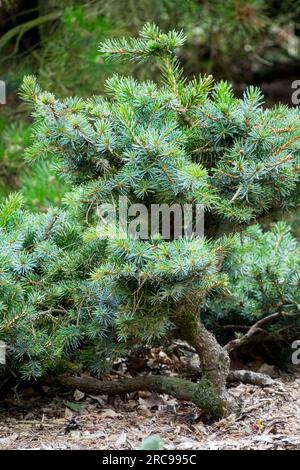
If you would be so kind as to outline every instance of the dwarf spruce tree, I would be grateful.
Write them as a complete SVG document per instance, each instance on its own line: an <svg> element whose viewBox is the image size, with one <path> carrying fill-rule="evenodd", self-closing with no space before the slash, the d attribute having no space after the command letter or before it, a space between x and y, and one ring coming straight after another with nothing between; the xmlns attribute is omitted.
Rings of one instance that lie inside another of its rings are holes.
<svg viewBox="0 0 300 470"><path fill-rule="evenodd" d="M98 239L96 210L101 204L112 203L118 208L120 197L126 196L131 204L141 203L149 208L153 204L198 204L205 209L205 236L184 236L169 240L160 235L146 239L125 238L116 232L113 236L106 235L101 224L101 258L92 265L87 283L98 295L92 296L93 310L77 309L77 324L88 315L94 334L94 347L105 344L98 354L108 358L111 345L126 344L127 348L148 344L172 329L195 348L201 359L202 379L198 386L180 379L155 378L155 382L137 381L128 388L151 388L193 400L200 405L221 415L230 406L225 386L230 364L228 352L202 323L201 312L209 298L226 291L229 278L223 268L224 261L237 242L235 233L276 209L287 210L298 202L300 131L299 111L282 106L264 110L260 91L252 87L248 88L240 100L235 97L230 85L224 82L214 84L212 77L200 76L187 82L174 53L184 42L184 34L175 32L163 33L155 26L147 24L142 30L139 37L108 41L100 45L100 52L109 60L149 61L153 59L159 64L161 73L157 83L149 82L140 83L129 77L114 76L106 82L107 98L93 97L87 100L71 97L60 102L53 94L42 91L33 77L25 77L22 90L23 96L34 105L35 127L33 145L27 150L27 158L34 160L41 157L59 159L58 171L74 184L74 191L66 197L71 212L81 214L85 226L83 239L90 251ZM118 391L127 391L122 383Z"/></svg>

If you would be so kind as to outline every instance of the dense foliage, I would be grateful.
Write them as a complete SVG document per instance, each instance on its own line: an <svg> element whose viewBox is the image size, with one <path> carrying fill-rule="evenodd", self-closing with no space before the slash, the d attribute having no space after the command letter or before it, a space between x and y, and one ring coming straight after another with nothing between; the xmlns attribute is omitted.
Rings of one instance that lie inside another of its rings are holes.
<svg viewBox="0 0 300 470"><path fill-rule="evenodd" d="M160 202L200 203L214 215L240 223L249 221L273 208L290 208L298 197L300 133L299 110L281 106L270 109L263 109L261 91L252 87L247 88L241 100L235 97L229 84L224 81L213 85L211 77L201 76L187 83L177 61L173 56L175 48L184 42L184 34L172 32L164 35L155 27L148 25L142 31L140 39L108 40L101 48L103 54L108 54L110 58L123 58L143 61L152 56L160 58L164 85L158 86L151 82L139 83L131 78L116 75L107 81L106 89L112 100L96 97L89 99L70 98L60 101L51 93L43 92L32 77L25 78L23 90L26 99L34 103L36 120L35 143L27 152L27 157L34 160L43 155L60 157L60 171L77 182L84 183L75 193L75 198L89 201L91 205L107 201L108 196L129 195L132 203L138 201L147 202L151 196L151 203Z"/></svg>
<svg viewBox="0 0 300 470"><path fill-rule="evenodd" d="M1 208L1 302L0 338L8 342L11 365L25 377L37 376L67 359L101 374L117 355L165 337L168 330L185 339L195 347L200 356L205 376L214 384L213 368L217 368L223 387L228 365L225 353L200 321L199 312L210 311L212 318L233 313L246 317L249 323L276 311L296 314L298 308L299 266L299 247L281 223L266 235L258 227L252 227L242 234L244 226L269 213L271 209L284 209L298 203L299 157L299 111L282 106L267 110L262 107L262 97L258 90L249 87L242 99L236 99L229 84L224 82L214 85L211 77L200 76L189 82L185 79L175 56L175 49L184 43L184 34L172 31L165 35L155 26L147 24L138 38L107 41L100 46L101 53L113 59L117 57L141 61L156 57L162 70L162 83L158 85L115 75L106 83L107 97L57 99L52 93L42 91L34 78L26 76L22 89L24 98L34 105L35 126L32 145L27 151L27 159L54 159L58 171L74 185L74 190L65 197L66 210L33 215L21 209L20 196L10 198ZM166 240L160 235L148 240L124 239L121 235L109 236L113 227L98 223L96 208L103 202L114 202L118 208L119 196L126 196L133 203L142 203L149 207L154 203L200 203L205 209L206 231L211 238L195 237ZM223 235L231 229L233 235Z"/></svg>
<svg viewBox="0 0 300 470"><path fill-rule="evenodd" d="M163 29L184 28L187 40L179 55L190 77L199 70L238 82L266 82L278 70L284 77L289 69L297 69L299 62L299 6L296 0L281 2L254 0L224 1L218 0L200 1L140 0L136 2L128 2L125 9L122 1L94 0L90 2L79 0L67 0L62 3L57 0L34 2L31 9L23 0L8 0L0 4L1 19L0 24L0 79L7 81L8 106L0 106L2 117L0 126L1 142L9 135L10 141L5 145L13 147L13 162L4 160L0 152L0 164L5 166L0 173L0 196L23 184L22 144L15 146L15 141L21 141L23 131L27 132L28 124L9 127L9 122L24 119L24 108L20 107L15 95L25 73L35 73L43 87L54 92L59 96L89 96L92 89L95 94L103 94L105 80L116 69L115 65L104 62L97 52L97 44L106 37L135 34L146 21L156 21ZM41 194L38 189L38 178L42 175L43 181L53 181L53 172L48 166L34 171L30 180L26 176L26 187L32 186L27 199L31 207L46 207L51 203L59 202L64 191L60 181L56 180L57 197L46 190ZM130 72L134 77L144 78L146 74L156 79L158 69L154 66L146 71L140 65L130 66ZM290 99L290 86L279 84L279 97L281 92L285 101ZM118 72L128 70L128 66L118 64ZM28 167L25 173L30 174Z"/></svg>
<svg viewBox="0 0 300 470"><path fill-rule="evenodd" d="M22 209L22 197L18 194L9 198L0 208L1 241L0 246L0 290L1 294L0 311L0 336L8 345L9 366L17 371L23 378L38 377L44 372L58 367L63 359L67 359L81 344L85 327L85 342L94 341L96 335L89 321L96 314L99 293L88 280L91 269L101 261L101 241L85 244L81 241L82 229L70 215L60 210L49 210L47 214L34 214ZM102 327L101 334L105 334L105 327Z"/></svg>
<svg viewBox="0 0 300 470"><path fill-rule="evenodd" d="M290 346L293 339L299 335L300 325L299 307L300 303L300 254L299 243L292 236L288 227L285 223L279 222L269 231L265 232L257 225L251 226L235 239L234 248L224 262L223 269L228 276L227 291L222 293L222 296L215 296L208 300L204 313L207 325L215 331L223 342L226 337L226 333L236 331L238 335L242 337L244 331L254 323L264 318L270 318L270 322L263 327L251 341L255 341L256 345L252 345L253 355L260 354L266 341L273 343L274 356L287 358L291 355ZM257 344L260 344L260 348L257 352ZM281 346L274 347L274 342Z"/></svg>

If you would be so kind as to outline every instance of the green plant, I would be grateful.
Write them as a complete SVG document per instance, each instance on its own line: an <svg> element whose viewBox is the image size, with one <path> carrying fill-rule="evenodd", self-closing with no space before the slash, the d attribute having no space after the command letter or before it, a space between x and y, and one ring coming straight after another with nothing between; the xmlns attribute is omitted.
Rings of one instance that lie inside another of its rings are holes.
<svg viewBox="0 0 300 470"><path fill-rule="evenodd" d="M2 196L6 196L10 190L15 189L20 185L20 169L23 169L23 163L21 159L21 155L24 149L29 143L29 128L24 124L15 124L8 127L3 120L0 124L1 139L0 150L0 193Z"/></svg>
<svg viewBox="0 0 300 470"><path fill-rule="evenodd" d="M53 89L60 96L68 96L72 95L85 96L89 96L91 88L95 94L101 94L103 91L103 85L106 77L114 71L114 67L103 63L97 52L97 45L110 33L111 25L101 13L97 4L81 5L79 1L79 5L68 6L60 19L60 22L55 31L48 40L44 42L44 46L39 53L39 67L36 71L39 77L40 84L49 89Z"/></svg>
<svg viewBox="0 0 300 470"><path fill-rule="evenodd" d="M87 280L90 271L101 258L101 241L86 245L81 244L81 228L77 222L64 212L57 209L44 213L33 213L22 209L23 199L20 194L11 195L0 207L0 337L8 344L8 365L24 379L37 378L44 373L59 368L69 368L68 359L73 351L78 348L83 339L83 332L78 322L85 316L89 317L91 304L97 295L92 285L88 285Z"/></svg>
<svg viewBox="0 0 300 470"><path fill-rule="evenodd" d="M22 193L24 197L24 202L27 208L36 209L45 209L52 205L59 205L62 197L69 187L57 175L53 168L53 164L47 162L39 163L29 167L24 163L23 154L25 147L29 145L31 129L30 125L22 122L14 124L6 124L3 122L0 126L0 130L2 137L0 148L0 199L7 197L10 192L22 188Z"/></svg>
<svg viewBox="0 0 300 470"><path fill-rule="evenodd" d="M238 333L237 339L233 340L227 348L234 350L238 350L247 346L249 351L252 345L255 354L255 344L260 343L262 347L267 342L273 341L282 347L285 343L285 349L289 349L293 339L297 338L299 334L300 322L299 308L300 302L300 251L299 244L292 236L289 228L286 223L278 222L271 231L264 232L257 224L247 228L236 240L235 247L224 263L223 269L228 275L227 293L209 299L203 313L206 324L215 331L224 342L224 330ZM278 348L274 351L274 355L279 354ZM288 350L289 356L292 351Z"/></svg>
<svg viewBox="0 0 300 470"><path fill-rule="evenodd" d="M77 248L85 253L83 259L76 254L75 246L68 255L69 242L65 243L67 255L54 258L64 266L55 274L63 284L66 277L72 283L78 272L87 280L88 294L80 305L65 306L65 321L74 326L74 315L85 336L93 340L80 351L89 363L93 358L92 371L101 373L112 358L127 349L142 347L162 338L171 330L195 348L201 360L202 380L197 384L178 378L158 377L134 378L128 383L99 382L99 387L80 378L69 378L67 383L104 393L121 393L135 389L154 390L193 401L216 416L222 415L233 406L225 388L229 369L229 348L222 347L201 320L207 299L227 291L228 275L223 267L227 254L236 248L238 234L245 226L279 208L284 210L298 202L299 160L299 111L282 106L267 110L262 107L262 95L251 86L240 100L235 97L230 86L224 82L214 85L211 77L198 77L189 82L185 79L174 52L185 40L183 33L162 33L156 26L146 24L138 38L105 41L100 47L100 52L112 60L117 58L144 61L154 58L160 63L163 81L159 86L151 82L139 83L131 78L113 76L105 85L110 99L96 97L85 100L75 97L60 101L53 94L42 91L34 78L26 76L22 89L23 97L34 105L35 127L33 144L27 151L27 158L59 158L58 171L74 182L74 191L66 197L70 217L84 217L83 245L78 241ZM200 204L205 210L207 239L200 236L165 239L161 234L147 240L107 236L104 229L99 240L96 210L101 203L113 202L118 208L120 196L128 196L130 203L143 203L148 209L153 204ZM21 245L22 265L17 272L14 263L9 270L22 276L22 284L27 283L28 275L44 276L31 255L32 240L24 256ZM79 266L87 261L91 277L87 278L87 269ZM69 308L72 315L68 321Z"/></svg>
<svg viewBox="0 0 300 470"><path fill-rule="evenodd" d="M58 0L38 2L35 7L27 9L19 2L9 1L2 3L2 10L11 9L11 15L4 14L1 23L4 33L0 39L1 58L0 63L0 77L7 82L8 106L2 107L1 111L7 122L15 122L24 116L24 107L20 106L15 95L24 74L36 73L42 87L51 90L61 97L70 95L89 96L92 89L95 94L103 94L105 80L117 67L113 64L105 63L97 51L97 45L104 38L122 34L135 34L146 21L158 21L161 28L184 27L188 40L179 53L189 77L200 69L220 77L241 82L256 81L261 74L268 81L270 64L274 65L271 71L278 70L277 63L282 67L298 62L297 48L300 40L297 35L297 17L299 6L295 0L291 0L274 5L272 1L250 0L229 1L215 0L204 1L190 0L183 2L179 0L149 0L129 1L125 9L121 1L95 1L69 0L64 2L64 10ZM5 195L16 186L23 171L21 152L14 155L14 163L5 167L6 177L2 181L1 193ZM156 79L157 67L145 68L137 64L130 67L130 74L143 79L146 75ZM118 64L118 72L126 73L128 66ZM43 201L38 201L38 205L44 206ZM281 40L286 36L290 40ZM231 41L233 32L235 40Z"/></svg>

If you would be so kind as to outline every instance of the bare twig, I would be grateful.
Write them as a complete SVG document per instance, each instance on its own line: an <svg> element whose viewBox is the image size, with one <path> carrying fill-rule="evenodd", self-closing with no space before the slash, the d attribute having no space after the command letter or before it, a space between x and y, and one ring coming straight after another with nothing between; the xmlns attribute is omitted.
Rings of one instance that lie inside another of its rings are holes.
<svg viewBox="0 0 300 470"><path fill-rule="evenodd" d="M229 352L237 349L243 345L255 334L260 331L264 331L262 327L280 318L292 317L296 315L296 313L292 313L276 312L265 317L261 319L251 326L245 335L239 338L229 341L223 348Z"/></svg>

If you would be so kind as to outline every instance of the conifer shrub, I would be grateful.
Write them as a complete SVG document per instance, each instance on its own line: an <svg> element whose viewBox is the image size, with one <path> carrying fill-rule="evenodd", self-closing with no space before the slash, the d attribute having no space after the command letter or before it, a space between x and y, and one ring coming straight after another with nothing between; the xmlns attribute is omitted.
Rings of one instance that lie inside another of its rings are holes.
<svg viewBox="0 0 300 470"><path fill-rule="evenodd" d="M270 359L283 361L291 359L291 345L294 339L298 339L300 332L300 250L299 243L291 234L290 226L283 222L279 222L270 230L264 232L260 226L254 225L249 227L236 238L234 247L224 261L223 270L228 276L227 291L220 296L214 296L208 299L206 305L203 309L203 315L206 326L214 331L223 344L235 333L242 340L232 343L239 353L246 349L247 354L257 355L262 353ZM245 339L244 333L261 320L263 322L254 334Z"/></svg>
<svg viewBox="0 0 300 470"><path fill-rule="evenodd" d="M136 389L155 390L191 400L218 417L229 411L233 405L225 387L230 365L229 353L237 343L222 347L202 321L207 308L215 309L218 299L222 313L229 285L233 286L232 305L243 295L249 316L258 305L262 316L275 310L273 303L267 308L267 299L255 294L260 274L266 284L270 282L266 259L261 260L261 272L256 278L256 259L269 243L277 256L287 235L277 238L278 246L272 241L280 227L267 236L259 232L258 243L252 243L248 232L245 252L239 238L244 228L279 209L284 211L298 203L299 161L299 110L282 106L264 110L260 91L252 87L246 90L242 99L236 99L228 82L214 84L212 77L201 76L187 82L176 58L175 51L185 40L182 32L162 33L155 25L146 24L138 38L110 40L100 45L100 52L110 60L125 59L135 61L157 60L161 68L161 84L138 82L129 77L114 76L106 82L107 97L57 99L54 95L41 89L33 77L25 77L22 89L23 97L34 106L35 127L32 146L27 150L27 158L34 161L39 158L58 159L57 170L74 184L74 190L66 196L68 227L52 239L50 261L40 255L30 223L26 222L22 229L31 231L18 246L19 253L4 263L9 273L8 285L21 284L26 291L20 305L30 301L29 317L53 309L62 311L52 334L62 340L56 358L68 356L68 333L61 335L60 324L79 333L70 345L99 374L111 359L135 347L143 347L156 340L161 341L170 330L194 347L201 360L202 380L196 384L182 379L163 377L134 378L130 383L94 383L83 378L69 378L67 383L85 389L117 393ZM167 239L159 234L148 239L124 237L118 231L112 236L105 223L97 219L97 207L111 201L118 209L120 197L128 197L131 204L143 203L149 210L152 204L199 204L205 211L205 237L198 235ZM52 292L53 284L68 285L61 301L56 298L32 305L36 289L36 278ZM290 240L290 258L285 269L284 263L272 265L273 271L295 272L296 268L291 261L299 248ZM9 301L10 311L2 316L2 327L19 322L20 310L14 311L14 301ZM297 292L297 278L292 285L286 282L282 285L287 300ZM236 276L239 270L244 279L235 291ZM43 228L50 214L36 217ZM25 325L34 348L34 329L29 332L29 320ZM44 234L37 243L46 243L49 230L44 228ZM295 313L295 303L284 312ZM269 293L276 289L276 278ZM246 291L251 281L253 292ZM41 362L46 364L40 348ZM4 230L12 230L5 222ZM280 302L276 292L274 302ZM20 324L14 335L23 328Z"/></svg>

